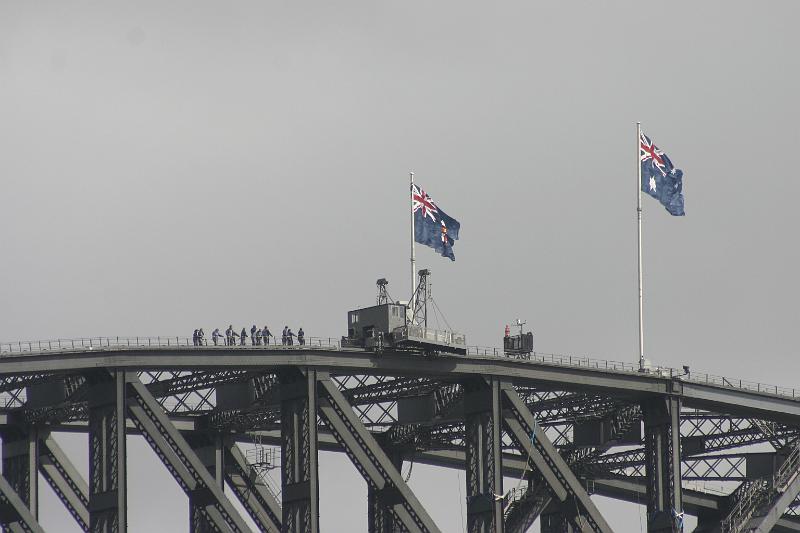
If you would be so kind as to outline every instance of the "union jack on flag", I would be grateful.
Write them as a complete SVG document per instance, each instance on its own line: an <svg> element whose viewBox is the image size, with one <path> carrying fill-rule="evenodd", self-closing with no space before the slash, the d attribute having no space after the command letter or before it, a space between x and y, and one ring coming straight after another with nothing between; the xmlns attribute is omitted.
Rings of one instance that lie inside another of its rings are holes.
<svg viewBox="0 0 800 533"><path fill-rule="evenodd" d="M435 204L427 193L415 184L412 187L412 197L413 205L412 209L415 214L420 209L423 218L430 217L432 222L436 222L436 214L438 214L438 209Z"/></svg>
<svg viewBox="0 0 800 533"><path fill-rule="evenodd" d="M424 190L416 184L412 184L412 211L414 215L415 241L433 248L443 256L448 257L454 261L453 244L458 238L460 223L441 210Z"/></svg>
<svg viewBox="0 0 800 533"><path fill-rule="evenodd" d="M682 170L675 168L667 155L654 144L644 133L640 133L639 146L639 155L641 171L641 190L659 201L672 216L685 216L684 205L684 199L682 189Z"/></svg>

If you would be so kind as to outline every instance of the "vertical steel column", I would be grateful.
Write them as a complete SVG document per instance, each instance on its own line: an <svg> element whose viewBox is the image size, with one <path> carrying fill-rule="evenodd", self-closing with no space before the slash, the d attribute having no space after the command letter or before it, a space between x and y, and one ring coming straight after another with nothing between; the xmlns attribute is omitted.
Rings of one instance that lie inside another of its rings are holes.
<svg viewBox="0 0 800 533"><path fill-rule="evenodd" d="M368 533L390 533L401 530L397 526L391 509L387 506L377 490L368 483ZM399 472L402 470L403 459L401 451L379 440L380 436L376 435L376 439Z"/></svg>
<svg viewBox="0 0 800 533"><path fill-rule="evenodd" d="M648 532L683 532L683 518L680 449L680 400L674 397L651 399L643 404L647 485L647 502Z"/></svg>
<svg viewBox="0 0 800 533"><path fill-rule="evenodd" d="M502 474L501 415L500 382L494 379L482 380L464 382L464 400L466 463L467 531L471 533L502 533L504 527Z"/></svg>
<svg viewBox="0 0 800 533"><path fill-rule="evenodd" d="M39 456L38 433L37 428L31 427L3 430L2 435L3 442L2 451L2 463L3 475L28 509L34 518L38 520L38 470Z"/></svg>
<svg viewBox="0 0 800 533"><path fill-rule="evenodd" d="M305 374L297 371L287 371L280 374L282 478L282 531L292 533L318 533L319 498L317 440L317 408L316 371L308 369Z"/></svg>
<svg viewBox="0 0 800 533"><path fill-rule="evenodd" d="M89 414L89 497L90 531L108 533L126 532L127 528L126 511L126 442L125 438L126 410L126 389L125 372L117 371L110 374L104 373L88 377L91 383L88 394Z"/></svg>

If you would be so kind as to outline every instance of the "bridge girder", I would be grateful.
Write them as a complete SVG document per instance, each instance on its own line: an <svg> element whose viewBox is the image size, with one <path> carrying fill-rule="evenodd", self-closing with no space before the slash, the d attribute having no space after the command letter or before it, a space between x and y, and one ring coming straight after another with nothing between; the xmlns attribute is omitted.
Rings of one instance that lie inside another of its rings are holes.
<svg viewBox="0 0 800 533"><path fill-rule="evenodd" d="M335 350L336 354L320 350L272 351L267 361L255 350L228 350L229 359L213 362L200 350L169 350L150 370L140 370L157 350L125 350L124 364L115 366L134 373L142 372L143 385L161 409L173 417L177 428L206 432L232 432L279 429L283 404L279 393L270 389L270 380L285 368L341 372L326 381L339 391L366 435L386 433L392 446L408 446L417 462L444 463L449 452L464 467L469 450L475 450L475 420L462 397L451 399L445 410L439 407L444 389L460 392L460 384L482 375L507 376L547 440L573 465L581 483L592 483L592 477L614 475L630 479L666 466L653 459L652 446L615 454L600 446L577 448L573 441L573 427L588 420L598 420L634 405L671 397L684 404L678 409L680 424L670 424L669 439L673 450L684 447L684 454L670 453L672 487L687 479L749 480L749 459L755 456L745 447L760 443L773 443L774 447L785 445L800 434L800 403L786 398L646 376L597 372L574 368L481 358L436 357L419 366L417 357L394 353L375 360L359 351ZM14 374L19 357L0 362L0 376L9 371L0 381L13 410L0 413L0 426L17 428L33 424L48 430L69 429L107 435L114 432L108 409L91 400L94 383L82 381L82 374L102 360L111 367L119 354L103 349L75 355L81 364L45 370L36 366L49 357L46 353L31 356L30 374ZM251 405L227 411L219 410L213 395L216 387L239 382L262 388ZM397 402L403 398L432 397L436 414L428 420L405 425L397 420ZM26 405L25 388L44 385L53 381L65 381L65 398L58 405ZM54 481L45 476L50 484L70 491L72 516L81 515L80 494L64 476ZM514 461L507 427L500 432L501 469L506 472ZM277 509L277 502L264 500L248 513L262 520ZM106 464L111 455L106 452L93 468L107 478L116 475ZM40 470L58 472L42 452L32 454ZM645 442L655 437L665 443L663 428L645 433ZM745 448L741 451L711 456L710 451ZM754 418L770 421L768 436ZM388 445L386 454L395 471L400 471ZM317 441L317 445L344 450L343 445ZM329 423L313 424L315 433L328 428ZM280 521L270 519L259 524L276 526ZM106 450L120 444L106 440ZM316 389L314 395L322 399L326 394ZM230 463L229 450L220 453ZM190 363L187 354L199 356ZM789 519L777 517L776 525ZM217 483L220 477L208 472ZM574 522L571 527L588 527Z"/></svg>

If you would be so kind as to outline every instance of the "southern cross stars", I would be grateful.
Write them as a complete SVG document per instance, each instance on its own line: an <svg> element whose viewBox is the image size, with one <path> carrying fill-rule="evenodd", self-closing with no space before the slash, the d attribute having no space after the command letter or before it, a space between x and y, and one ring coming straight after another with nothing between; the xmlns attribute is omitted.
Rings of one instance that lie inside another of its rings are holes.
<svg viewBox="0 0 800 533"><path fill-rule="evenodd" d="M656 190L656 182L654 178L654 177L651 176L649 180L649 186L650 190L655 192Z"/></svg>

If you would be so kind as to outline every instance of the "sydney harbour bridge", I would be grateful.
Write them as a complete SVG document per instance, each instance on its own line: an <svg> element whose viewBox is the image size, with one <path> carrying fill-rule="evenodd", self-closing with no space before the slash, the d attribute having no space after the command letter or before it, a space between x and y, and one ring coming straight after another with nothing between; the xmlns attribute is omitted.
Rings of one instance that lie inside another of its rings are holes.
<svg viewBox="0 0 800 533"><path fill-rule="evenodd" d="M697 531L800 531L800 447L800 399L795 390L667 368L651 368L646 373L627 363L534 353L523 359L506 357L502 349L469 348L466 355L425 355L387 349L378 352L344 346L335 339L309 339L305 346L194 346L189 338L102 338L24 342L0 345L2 469L0 480L0 522L5 530L39 532L38 479L40 473L84 532L127 531L126 469L136 467L126 455L126 435L142 435L187 496L191 531L250 532L248 522L231 502L237 498L259 530L271 532L318 532L318 450L344 452L369 486L363 507L371 532L440 530L400 473L409 461L465 471L466 526L469 532L525 532L538 518L542 532L610 532L611 527L593 502L593 494L646 506L647 532L683 531L685 515L697 516ZM79 472L53 437L63 431L86 433L89 472ZM265 482L264 467L280 472L280 487ZM523 480L513 487L503 486L503 476Z"/></svg>

